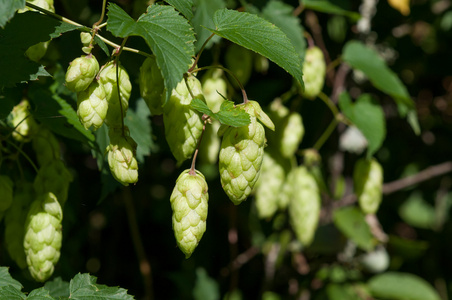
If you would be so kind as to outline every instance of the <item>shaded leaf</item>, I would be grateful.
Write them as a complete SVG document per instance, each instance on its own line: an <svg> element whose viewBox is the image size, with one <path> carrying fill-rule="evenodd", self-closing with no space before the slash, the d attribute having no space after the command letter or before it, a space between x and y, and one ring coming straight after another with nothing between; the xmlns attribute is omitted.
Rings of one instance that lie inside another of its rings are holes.
<svg viewBox="0 0 452 300"><path fill-rule="evenodd" d="M195 40L192 28L186 19L180 15L173 7L164 5L156 5L149 6L147 12L139 17L137 21L134 20L116 4L110 3L108 7L108 22L107 29L113 33L116 37L140 36L144 39L156 57L158 66L162 73L166 89L166 101L170 96L172 91L182 79L184 73L188 70L191 65L194 54L194 42Z"/></svg>
<svg viewBox="0 0 452 300"><path fill-rule="evenodd" d="M48 290L50 295L55 298L62 297L68 298L69 296L69 282L64 281L60 278L62 277L58 277L51 281L47 281L44 286L45 289Z"/></svg>
<svg viewBox="0 0 452 300"><path fill-rule="evenodd" d="M43 300L56 299L51 296L50 295L48 290L43 287L39 288L32 291L31 291L29 295L25 298L28 300Z"/></svg>
<svg viewBox="0 0 452 300"><path fill-rule="evenodd" d="M364 215L359 208L350 206L338 209L334 212L333 216L333 220L335 225L345 236L353 241L359 247L364 250L369 251L374 248L374 240L368 224L366 223Z"/></svg>
<svg viewBox="0 0 452 300"><path fill-rule="evenodd" d="M428 203L424 200L421 193L417 192L411 194L409 198L399 207L399 214L402 219L408 224L415 227L427 229L433 229L436 224L436 213L434 207Z"/></svg>
<svg viewBox="0 0 452 300"><path fill-rule="evenodd" d="M194 288L193 289L193 296L195 300L215 300L220 299L219 284L207 274L206 270L202 268L196 268L196 276L197 276Z"/></svg>
<svg viewBox="0 0 452 300"><path fill-rule="evenodd" d="M77 300L133 300L133 296L127 294L127 290L117 287L110 287L103 285L96 284L97 278L88 274L81 274L79 273L71 280L70 285L70 299Z"/></svg>
<svg viewBox="0 0 452 300"><path fill-rule="evenodd" d="M23 288L22 284L18 281L12 278L8 270L10 269L7 267L0 267L0 287L8 286L12 286L15 289L19 291Z"/></svg>
<svg viewBox="0 0 452 300"><path fill-rule="evenodd" d="M7 22L12 18L17 10L25 7L25 0L0 0L0 27L4 27Z"/></svg>
<svg viewBox="0 0 452 300"><path fill-rule="evenodd" d="M171 5L179 11L189 20L193 18L193 14L192 10L193 4L193 0L164 0Z"/></svg>
<svg viewBox="0 0 452 300"><path fill-rule="evenodd" d="M354 289L352 285L348 284L344 284L330 283L326 288L327 295L329 300L361 300L362 298L358 296Z"/></svg>
<svg viewBox="0 0 452 300"><path fill-rule="evenodd" d="M205 102L197 98L192 100L191 105L192 108L213 118L218 120L221 124L230 126L235 127L247 126L250 122L249 114L247 113L239 107L235 106L234 102L226 100L221 104L220 109L217 113L212 112L208 107Z"/></svg>
<svg viewBox="0 0 452 300"><path fill-rule="evenodd" d="M328 1L324 0L301 0L300 2L303 4L306 9L309 9L325 13L328 13L336 15L343 15L348 17L355 21L359 20L361 16L360 15L359 13L345 10L338 6Z"/></svg>
<svg viewBox="0 0 452 300"><path fill-rule="evenodd" d="M26 295L21 292L21 291L10 285L6 285L8 286L1 286L0 289L0 299L17 300L24 300L27 298Z"/></svg>
<svg viewBox="0 0 452 300"><path fill-rule="evenodd" d="M301 62L300 58L291 42L285 34L275 25L260 17L249 13L226 9L221 9L216 12L214 16L214 23L217 29L208 29L211 31L241 46L254 51L266 57L277 64L291 74L291 75L303 85Z"/></svg>
<svg viewBox="0 0 452 300"><path fill-rule="evenodd" d="M214 27L214 23L212 17L217 10L227 7L224 0L195 0L195 4L196 10L193 18L191 21L193 25L196 35L197 39L195 43L195 51L198 52L202 46L205 41L212 33L205 28L210 28ZM209 42L206 48L210 48L213 43L217 43L222 37L215 35Z"/></svg>

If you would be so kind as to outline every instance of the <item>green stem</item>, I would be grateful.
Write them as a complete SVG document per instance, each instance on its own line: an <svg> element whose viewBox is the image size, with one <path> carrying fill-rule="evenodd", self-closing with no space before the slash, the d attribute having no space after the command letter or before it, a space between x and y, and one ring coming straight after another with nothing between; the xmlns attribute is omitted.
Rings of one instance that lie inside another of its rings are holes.
<svg viewBox="0 0 452 300"><path fill-rule="evenodd" d="M320 94L318 96L328 107L331 111L335 118L338 118L339 114L339 112L336 106L333 102L327 95L322 92L320 92Z"/></svg>
<svg viewBox="0 0 452 300"><path fill-rule="evenodd" d="M19 147L10 141L8 140L6 140L6 142L15 148L20 154L24 156L26 160L27 160L37 173L38 173L38 169L37 167L28 155Z"/></svg>
<svg viewBox="0 0 452 300"><path fill-rule="evenodd" d="M123 41L119 49L115 59L116 67L116 77L117 83L116 81L117 86L117 90L119 98L120 109L121 113L121 121L122 131L122 135L125 136L125 130L124 119L125 115L124 110L122 103L122 100L120 92L120 88L119 83L120 83L119 78L119 58L122 52L124 46L128 38L127 36Z"/></svg>
<svg viewBox="0 0 452 300"><path fill-rule="evenodd" d="M327 128L323 133L322 135L318 140L313 147L315 149L318 151L320 150L320 149L326 141L330 136L335 128L339 122L335 117L331 122L329 126Z"/></svg>
<svg viewBox="0 0 452 300"><path fill-rule="evenodd" d="M99 19L96 23L93 24L93 28L97 27L97 25L99 25L102 21L104 19L105 13L106 4L106 0L103 0L102 9L101 15Z"/></svg>
<svg viewBox="0 0 452 300"><path fill-rule="evenodd" d="M212 33L206 40L203 44L200 50L197 55L193 64L188 71L189 73L193 71L193 70L196 66L202 53L208 42L212 39L215 34L216 33Z"/></svg>

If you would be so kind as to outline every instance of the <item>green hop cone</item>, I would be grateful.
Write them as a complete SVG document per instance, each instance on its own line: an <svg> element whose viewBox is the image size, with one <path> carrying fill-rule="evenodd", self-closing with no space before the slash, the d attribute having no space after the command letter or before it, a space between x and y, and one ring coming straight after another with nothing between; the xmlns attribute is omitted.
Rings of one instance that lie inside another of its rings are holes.
<svg viewBox="0 0 452 300"><path fill-rule="evenodd" d="M227 90L227 86L226 81L222 78L223 70L219 69L213 69L215 70L210 70L203 76L202 81L202 88L203 92L206 102L207 106L213 111L211 112L217 113L220 109L221 104L224 102L224 98L221 96L226 96Z"/></svg>
<svg viewBox="0 0 452 300"><path fill-rule="evenodd" d="M204 176L197 170L192 173L187 169L181 173L177 180L170 198L173 213L172 218L173 228L178 247L185 254L186 258L189 258L199 243L206 229L206 222L208 211L208 187Z"/></svg>
<svg viewBox="0 0 452 300"><path fill-rule="evenodd" d="M242 85L246 85L251 75L253 67L253 52L236 44L231 44L228 48L225 55L225 64L228 69L235 75ZM232 78L232 84L238 88L237 82Z"/></svg>
<svg viewBox="0 0 452 300"><path fill-rule="evenodd" d="M55 195L49 192L42 195L35 200L31 205L26 220L25 227L24 246L28 268L32 276L36 281L43 282L47 280L53 273L55 264L59 261L62 239L62 223L63 215L61 207Z"/></svg>
<svg viewBox="0 0 452 300"><path fill-rule="evenodd" d="M220 147L221 141L217 134L217 132L220 127L220 122L217 120L211 120L211 124L207 124L204 132L202 141L200 145L199 152L198 151L199 158L202 163L211 164L216 164L218 158L218 154Z"/></svg>
<svg viewBox="0 0 452 300"><path fill-rule="evenodd" d="M14 186L13 182L10 178L9 176L4 175L0 175L0 195L2 195L0 198L0 213L5 212L11 205L13 201L13 186Z"/></svg>
<svg viewBox="0 0 452 300"><path fill-rule="evenodd" d="M307 49L303 66L303 79L305 87L304 91L301 93L305 98L312 99L316 98L321 91L323 87L326 73L326 65L323 53L321 49L315 46Z"/></svg>
<svg viewBox="0 0 452 300"><path fill-rule="evenodd" d="M277 199L278 203L278 208L281 210L285 210L288 206L290 202L293 192L294 187L293 184L296 172L295 173L296 168L293 168L288 171L286 171L286 176L282 185L279 196Z"/></svg>
<svg viewBox="0 0 452 300"><path fill-rule="evenodd" d="M36 177L34 183L35 192L40 195L50 192L55 195L59 202L63 207L67 199L70 183L73 180L72 175L65 165L62 160L53 160L48 163L44 165L40 168Z"/></svg>
<svg viewBox="0 0 452 300"><path fill-rule="evenodd" d="M79 57L73 60L70 64L67 70L65 77L66 83L66 87L70 90L77 93L83 91L88 88L88 87L94 79L96 75L99 71L99 65L97 59L93 55L89 54L89 55Z"/></svg>
<svg viewBox="0 0 452 300"><path fill-rule="evenodd" d="M39 166L43 166L55 160L59 160L61 158L60 151L60 146L58 140L50 130L42 126L40 126L38 133L33 137L32 142L32 147L36 155Z"/></svg>
<svg viewBox="0 0 452 300"><path fill-rule="evenodd" d="M315 178L310 173L307 168L303 166L300 166L295 169L291 180L292 192L289 203L289 212L290 222L298 240L305 246L309 246L312 242L316 231L320 215L321 203L320 193Z"/></svg>
<svg viewBox="0 0 452 300"><path fill-rule="evenodd" d="M140 68L139 81L140 92L142 97L145 101L152 115L161 115L163 112L162 102L162 98L164 90L164 81L160 70L157 64L155 56L147 57Z"/></svg>
<svg viewBox="0 0 452 300"><path fill-rule="evenodd" d="M258 179L262 162L265 142L265 131L263 127L257 120L257 118L268 127L275 128L269 117L262 111L257 101L250 101L239 106L247 112L250 116L250 125L239 127L229 127L224 132L219 155L219 168L222 187L232 202L237 205L246 199L251 193Z"/></svg>
<svg viewBox="0 0 452 300"><path fill-rule="evenodd" d="M264 150L264 156L261 168L261 173L255 187L255 203L258 215L260 219L271 218L278 209L278 200L285 178L285 169L277 160L274 155Z"/></svg>
<svg viewBox="0 0 452 300"><path fill-rule="evenodd" d="M353 176L354 180L355 194L357 195L359 204L363 212L367 214L376 214L382 199L383 171L381 166L376 159L373 158L369 160L363 159L358 160L355 166Z"/></svg>
<svg viewBox="0 0 452 300"><path fill-rule="evenodd" d="M20 103L15 106L14 107L8 119L10 126L14 128L12 136L16 141L21 142L30 142L32 138L36 135L39 130L39 126L30 112L30 104L27 99L23 99Z"/></svg>
<svg viewBox="0 0 452 300"><path fill-rule="evenodd" d="M110 129L109 133L110 139L110 143L106 150L108 154L108 161L111 172L113 176L117 181L126 186L138 182L138 163L136 159L136 152L137 144L127 133L123 137L121 130Z"/></svg>
<svg viewBox="0 0 452 300"><path fill-rule="evenodd" d="M105 121L108 126L114 127L118 127L122 125L122 120L125 116L128 109L128 103L131 93L132 86L127 72L120 64L118 68L119 88L121 98L118 94L118 89L116 71L116 64L111 61L104 68L101 72L99 77L99 81L103 86L105 90L108 103L108 109Z"/></svg>
<svg viewBox="0 0 452 300"><path fill-rule="evenodd" d="M203 123L201 115L190 107L192 99L188 89L184 80L182 80L173 91L170 98L164 107L164 111L163 118L165 126L165 136L172 153L176 159L179 166L182 162L191 157L197 146L198 141L202 133ZM197 78L193 76L188 76L187 82L194 97L204 100L202 92L201 84Z"/></svg>
<svg viewBox="0 0 452 300"><path fill-rule="evenodd" d="M14 194L13 202L11 206L8 210L5 216L5 246L10 256L17 264L21 269L25 269L27 266L23 242L25 233L24 224L25 224L29 206L33 202L34 198L33 184L29 182L21 181L16 188Z"/></svg>
<svg viewBox="0 0 452 300"><path fill-rule="evenodd" d="M89 129L91 126L96 130L102 126L107 115L108 107L108 102L106 97L106 93L104 87L96 81L93 81L87 89L78 93L77 94L77 114L79 118L81 123L84 125L85 129Z"/></svg>

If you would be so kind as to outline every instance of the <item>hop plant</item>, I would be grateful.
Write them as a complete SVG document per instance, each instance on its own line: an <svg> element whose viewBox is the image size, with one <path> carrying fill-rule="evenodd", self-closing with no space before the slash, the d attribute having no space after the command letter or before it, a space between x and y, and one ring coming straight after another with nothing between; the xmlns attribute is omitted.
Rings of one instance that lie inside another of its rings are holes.
<svg viewBox="0 0 452 300"><path fill-rule="evenodd" d="M62 160L53 160L48 163L44 165L40 168L36 177L34 181L34 187L37 194L40 195L50 192L55 195L55 196L63 207L68 197L69 186L72 179L72 175L65 165Z"/></svg>
<svg viewBox="0 0 452 300"><path fill-rule="evenodd" d="M77 93L85 90L91 84L99 70L99 65L97 59L93 55L89 54L89 55L79 57L73 60L70 64L67 70L65 77L66 83L66 87L70 90Z"/></svg>
<svg viewBox="0 0 452 300"><path fill-rule="evenodd" d="M313 99L316 98L323 88L326 71L326 65L323 53L321 49L315 46L309 48L306 50L305 59L303 66L303 80L305 85L305 89L302 93L303 96L309 99Z"/></svg>
<svg viewBox="0 0 452 300"><path fill-rule="evenodd" d="M251 75L253 67L253 52L236 44L231 44L228 48L225 55L225 63L227 68L235 75L242 85L246 85ZM232 80L233 85L237 86L236 80Z"/></svg>
<svg viewBox="0 0 452 300"><path fill-rule="evenodd" d="M28 268L32 276L36 281L43 282L47 280L53 273L55 264L58 262L60 255L60 250L62 242L62 223L63 215L61 207L56 197L53 193L49 192L38 197L31 205L26 220L25 227L24 246Z"/></svg>
<svg viewBox="0 0 452 300"><path fill-rule="evenodd" d="M42 126L40 126L37 134L33 137L32 142L32 146L36 156L39 165L43 166L55 160L59 160L61 156L60 155L60 146L58 140L50 130Z"/></svg>
<svg viewBox="0 0 452 300"><path fill-rule="evenodd" d="M22 269L27 267L26 259L23 242L24 240L24 224L25 224L29 206L34 199L33 184L25 181L22 181L17 184L14 194L13 202L11 206L7 211L5 218L5 245L10 256L17 264Z"/></svg>
<svg viewBox="0 0 452 300"><path fill-rule="evenodd" d="M257 120L258 119L265 125L274 130L274 125L268 116L262 110L258 102L254 101L250 101L245 104L238 106L250 115L250 124L242 127L228 127L224 132L219 155L219 166L221 182L223 189L234 204L238 205L248 197L252 191L256 182L258 179L262 162L265 142L265 131L263 127Z"/></svg>
<svg viewBox="0 0 452 300"><path fill-rule="evenodd" d="M14 107L9 117L9 123L14 129L12 136L16 141L21 142L30 142L39 130L39 126L36 122L29 109L30 105L27 99L23 99L20 103L15 106Z"/></svg>
<svg viewBox="0 0 452 300"><path fill-rule="evenodd" d="M91 126L96 130L102 126L107 115L108 107L108 102L106 97L106 93L104 87L96 81L93 81L87 89L78 93L77 96L77 114L82 124L84 125L85 129L89 129Z"/></svg>
<svg viewBox="0 0 452 300"><path fill-rule="evenodd" d="M203 126L203 122L200 114L191 108L190 105L192 98L184 80L182 80L173 91L170 98L164 107L164 111L163 118L165 126L165 136L171 151L177 161L178 166L183 162L191 157L196 148L199 139L202 133ZM201 84L196 77L190 75L187 79L187 83L194 97L204 100L202 92Z"/></svg>
<svg viewBox="0 0 452 300"><path fill-rule="evenodd" d="M208 211L208 187L203 174L196 170L194 171L187 169L181 173L177 180L170 198L173 213L172 218L173 228L178 247L185 254L186 258L189 258L199 243L206 229L206 222Z"/></svg>
<svg viewBox="0 0 452 300"><path fill-rule="evenodd" d="M105 90L108 103L108 109L105 121L108 126L115 127L121 126L123 118L124 118L128 109L128 103L131 93L132 86L127 71L119 64L118 69L119 87L120 97L118 94L118 89L116 71L116 64L111 60L104 68L101 72L99 77L99 81L103 86Z"/></svg>
<svg viewBox="0 0 452 300"><path fill-rule="evenodd" d="M225 96L227 92L227 86L226 81L222 78L223 70L219 69L213 69L215 70L210 70L203 76L202 81L202 89L206 102L207 106L211 109L212 112L217 113L220 109L221 104L225 101L222 95Z"/></svg>
<svg viewBox="0 0 452 300"><path fill-rule="evenodd" d="M129 136L127 128L124 136L120 130L110 129L109 133L110 139L110 143L106 150L108 154L108 161L111 172L113 176L117 181L126 186L138 182L138 163L136 159L136 153L137 143Z"/></svg>
<svg viewBox="0 0 452 300"><path fill-rule="evenodd" d="M376 159L373 158L369 160L365 159L358 160L355 166L353 175L355 192L358 198L359 205L364 213L369 214L373 214L377 212L382 199L383 171L381 166Z"/></svg>
<svg viewBox="0 0 452 300"><path fill-rule="evenodd" d="M292 191L289 203L289 216L291 225L295 232L297 239L305 246L309 246L313 240L319 219L321 206L321 200L319 190L315 178L310 173L307 168L303 166L300 166L295 169L290 183L292 187Z"/></svg>
<svg viewBox="0 0 452 300"><path fill-rule="evenodd" d="M152 115L161 115L163 112L162 101L162 97L164 90L164 82L159 68L156 61L156 59L153 55L152 57L147 57L140 68L139 81L140 92L142 97L145 101Z"/></svg>
<svg viewBox="0 0 452 300"><path fill-rule="evenodd" d="M9 176L4 175L0 175L0 195L2 195L0 199L0 212L5 212L11 205L13 201L13 183Z"/></svg>

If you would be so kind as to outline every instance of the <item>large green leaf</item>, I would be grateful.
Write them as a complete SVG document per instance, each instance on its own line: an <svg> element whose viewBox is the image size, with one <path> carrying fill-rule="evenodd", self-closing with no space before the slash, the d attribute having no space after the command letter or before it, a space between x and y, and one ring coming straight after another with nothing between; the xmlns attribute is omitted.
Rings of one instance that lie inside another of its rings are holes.
<svg viewBox="0 0 452 300"><path fill-rule="evenodd" d="M305 39L303 35L304 30L300 23L300 19L293 15L293 7L280 1L270 0L263 9L262 12L263 17L280 28L287 36L290 40L296 51L300 56L300 57L304 57L305 47L306 49L306 43Z"/></svg>
<svg viewBox="0 0 452 300"><path fill-rule="evenodd" d="M18 281L12 278L10 274L9 275L8 267L0 267L0 287L7 286L11 286L20 291L23 287L21 283Z"/></svg>
<svg viewBox="0 0 452 300"><path fill-rule="evenodd" d="M301 0L300 2L303 4L306 9L309 9L325 13L328 13L338 15L343 15L348 17L355 21L357 21L361 16L359 13L348 11L328 1L324 0Z"/></svg>
<svg viewBox="0 0 452 300"><path fill-rule="evenodd" d="M193 4L193 0L164 0L171 5L179 11L189 20L193 18L193 14L192 10Z"/></svg>
<svg viewBox="0 0 452 300"><path fill-rule="evenodd" d="M0 27L4 27L7 22L12 18L17 10L25 7L25 0L0 0Z"/></svg>
<svg viewBox="0 0 452 300"><path fill-rule="evenodd" d="M343 60L349 64L350 66L363 72L369 79L375 87L393 97L398 106L400 115L408 117L408 121L415 132L419 134L420 130L415 112L415 106L413 101L410 97L406 88L396 74L388 68L386 64L376 51L357 41L350 41L344 46L343 53Z"/></svg>
<svg viewBox="0 0 452 300"><path fill-rule="evenodd" d="M81 274L79 273L71 280L70 285L70 299L77 300L133 300L133 296L129 295L125 289L117 287L110 287L103 285L96 284L97 278L88 274Z"/></svg>
<svg viewBox="0 0 452 300"><path fill-rule="evenodd" d="M45 289L48 290L50 295L55 298L63 297L67 298L70 296L69 293L69 282L64 281L60 278L62 277L58 277L51 281L47 281L44 286Z"/></svg>
<svg viewBox="0 0 452 300"><path fill-rule="evenodd" d="M220 121L221 124L236 127L246 126L250 123L250 119L249 114L240 108L234 105L234 102L226 100L221 104L220 109L217 113L212 112L208 107L205 102L197 98L194 98L191 103L191 107L199 111L200 112Z"/></svg>
<svg viewBox="0 0 452 300"><path fill-rule="evenodd" d="M10 285L8 286L4 286L0 287L0 299L17 300L24 300L27 298L25 294L24 294L19 290Z"/></svg>
<svg viewBox="0 0 452 300"><path fill-rule="evenodd" d="M347 237L353 241L356 245L366 251L371 251L374 247L374 240L369 227L365 220L363 213L356 207L351 206L338 209L334 212L333 219L334 223L339 230Z"/></svg>
<svg viewBox="0 0 452 300"><path fill-rule="evenodd" d="M194 43L195 39L193 29L185 18L178 13L173 7L164 5L155 5L149 6L147 12L139 17L137 21L134 20L117 5L110 3L108 7L108 22L107 29L112 32L115 36L124 38L128 36L139 36L143 38L157 58L157 64L161 71L163 76L166 89L166 99L169 99L171 92L183 78L183 74L188 70L192 63L192 58L194 55Z"/></svg>
<svg viewBox="0 0 452 300"><path fill-rule="evenodd" d="M440 300L441 298L433 287L423 279L415 275L409 273L388 272L372 277L368 282L368 288L373 297L378 298L396 300Z"/></svg>
<svg viewBox="0 0 452 300"><path fill-rule="evenodd" d="M221 9L216 12L214 16L214 23L217 29L208 29L211 31L241 46L254 51L266 57L277 64L291 74L291 75L303 85L301 62L300 58L288 37L284 34L282 30L266 20L258 16L249 13L226 9Z"/></svg>
<svg viewBox="0 0 452 300"><path fill-rule="evenodd" d="M215 27L214 25L212 17L217 10L227 7L224 0L195 0L195 4L196 10L192 22L196 34L197 40L195 43L195 51L198 52L206 40L212 33L205 28ZM212 44L217 42L222 38L218 36L214 36L207 45L207 48L211 47Z"/></svg>
<svg viewBox="0 0 452 300"><path fill-rule="evenodd" d="M361 95L353 104L348 94L345 92L339 96L339 105L342 111L347 118L354 123L366 138L368 142L367 157L370 158L381 146L386 135L386 126L384 113L382 109L370 95L366 94Z"/></svg>

